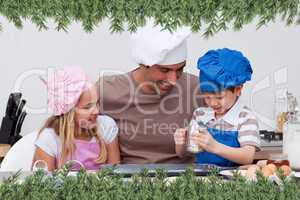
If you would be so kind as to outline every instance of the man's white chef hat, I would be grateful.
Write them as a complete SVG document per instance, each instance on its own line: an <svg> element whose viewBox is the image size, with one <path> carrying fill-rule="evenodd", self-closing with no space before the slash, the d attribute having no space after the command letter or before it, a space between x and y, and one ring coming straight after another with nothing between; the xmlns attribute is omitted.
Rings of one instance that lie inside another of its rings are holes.
<svg viewBox="0 0 300 200"><path fill-rule="evenodd" d="M142 64L147 66L151 66L155 64L164 65L168 65L180 63L186 60L187 54L187 44L186 40L191 33L190 28L186 27L178 27L176 31L171 32L158 25L155 26L154 20L150 19L144 27L138 28L136 32L131 34L131 40L132 56L134 60L137 64Z"/></svg>

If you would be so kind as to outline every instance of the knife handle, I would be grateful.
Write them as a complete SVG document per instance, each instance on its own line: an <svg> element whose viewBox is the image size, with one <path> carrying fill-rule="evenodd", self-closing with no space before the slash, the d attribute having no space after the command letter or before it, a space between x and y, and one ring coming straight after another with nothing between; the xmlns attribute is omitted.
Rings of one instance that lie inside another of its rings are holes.
<svg viewBox="0 0 300 200"><path fill-rule="evenodd" d="M12 92L9 96L8 103L7 101L6 114L5 115L10 118L11 118L12 113L13 99L13 95Z"/></svg>
<svg viewBox="0 0 300 200"><path fill-rule="evenodd" d="M19 106L21 97L22 97L22 94L20 93L13 93L13 102L12 109L12 113L11 113L13 117L16 117L17 115L17 110Z"/></svg>
<svg viewBox="0 0 300 200"><path fill-rule="evenodd" d="M16 113L16 117L19 118L21 113L22 113L23 108L26 103L26 100L22 99L21 103L20 104Z"/></svg>
<svg viewBox="0 0 300 200"><path fill-rule="evenodd" d="M20 134L21 128L23 124L25 117L27 114L26 112L22 112L18 121L14 135L17 136Z"/></svg>

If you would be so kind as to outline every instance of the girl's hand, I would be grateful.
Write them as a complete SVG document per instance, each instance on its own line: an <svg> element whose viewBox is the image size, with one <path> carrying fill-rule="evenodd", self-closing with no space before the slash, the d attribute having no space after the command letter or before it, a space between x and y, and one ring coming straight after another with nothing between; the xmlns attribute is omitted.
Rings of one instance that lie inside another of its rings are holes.
<svg viewBox="0 0 300 200"><path fill-rule="evenodd" d="M203 149L208 152L216 153L218 148L219 148L219 144L211 135L207 130L203 131L199 131L199 133L197 133L193 134L191 138L195 143L199 145L199 147Z"/></svg>
<svg viewBox="0 0 300 200"><path fill-rule="evenodd" d="M186 143L186 141L187 129L183 128L179 128L178 130L177 128L174 134L174 140L176 145L182 145Z"/></svg>

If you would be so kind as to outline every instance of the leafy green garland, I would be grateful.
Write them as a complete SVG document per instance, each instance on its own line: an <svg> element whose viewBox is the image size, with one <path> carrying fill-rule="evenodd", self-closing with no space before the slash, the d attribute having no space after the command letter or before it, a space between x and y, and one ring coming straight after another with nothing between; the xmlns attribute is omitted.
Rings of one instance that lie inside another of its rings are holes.
<svg viewBox="0 0 300 200"><path fill-rule="evenodd" d="M287 25L296 24L300 24L299 0L0 0L0 15L4 16L18 28L22 28L22 23L26 18L31 21L41 30L47 30L47 20L53 19L56 25L56 29L66 31L71 22L76 21L81 22L83 27L86 32L90 32L101 23L104 18L109 18L111 23L110 28L111 32L118 32L126 30L135 31L138 26L144 25L147 18L151 17L155 18L156 23L160 24L170 30L174 30L179 26L186 25L191 27L194 32L202 31L204 24L205 26L204 34L206 37L211 36L221 30L226 30L232 25L235 30L240 30L245 25L251 22L255 19L259 19L257 26L258 28L274 20L279 16L285 21Z"/></svg>
<svg viewBox="0 0 300 200"><path fill-rule="evenodd" d="M276 185L258 173L258 178L257 182L250 182L240 175L236 174L232 180L227 181L218 176L218 171L212 171L210 176L206 179L198 179L194 176L193 172L190 168L181 176L171 182L166 182L166 173L162 170L157 170L155 178L149 177L147 171L141 173L133 176L131 180L123 179L120 175L111 173L112 171L104 169L97 173L87 173L83 170L78 173L77 176L67 176L68 170L56 171L53 175L48 175L41 171L36 172L34 176L27 177L23 183L17 183L17 176L11 177L0 184L0 199L11 200L21 199L36 200L76 199L81 200L106 199L110 199L114 200L119 199L138 199L145 200L156 199L160 200L179 199L199 199L203 200L220 199L224 199L255 200L259 199L268 200L300 200L300 184L293 180L287 180L282 177L282 185Z"/></svg>

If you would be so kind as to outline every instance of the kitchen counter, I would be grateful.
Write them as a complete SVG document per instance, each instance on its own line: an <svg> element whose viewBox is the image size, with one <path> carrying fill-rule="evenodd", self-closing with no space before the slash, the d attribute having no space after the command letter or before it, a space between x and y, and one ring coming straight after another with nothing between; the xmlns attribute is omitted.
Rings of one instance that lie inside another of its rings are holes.
<svg viewBox="0 0 300 200"><path fill-rule="evenodd" d="M275 154L282 154L282 147L280 146L273 147L271 146L269 147L263 147L262 146L261 151L255 153L254 161L255 160L265 160L270 158L270 155Z"/></svg>
<svg viewBox="0 0 300 200"><path fill-rule="evenodd" d="M0 144L0 160L5 157L5 156L9 150L11 146L8 144Z"/></svg>
<svg viewBox="0 0 300 200"><path fill-rule="evenodd" d="M187 168L191 168L194 172L196 176L205 176L209 175L212 169L214 168L219 170L236 169L236 167L220 167L215 165L207 164L120 164L116 165L104 164L106 165L102 165L102 169L106 168L110 168L111 169L116 173L121 175L126 178L130 178L133 174L140 173L144 171L144 169L147 169L148 175L151 176L155 176L156 174L156 170L161 169L163 169L168 177L180 176L180 175L184 174ZM6 179L16 173L17 172L4 171L0 171L0 182ZM22 180L26 179L24 178L33 174L33 172L27 171L22 171L18 179ZM70 172L70 175L74 175L78 172ZM89 171L89 173L93 173L96 171Z"/></svg>
<svg viewBox="0 0 300 200"><path fill-rule="evenodd" d="M209 175L212 169L214 168L219 170L236 169L236 167L221 167L211 164L198 164L194 163L196 164L125 164L113 165L107 164L102 166L102 168L108 168L112 169L115 173L123 175L125 177L129 177L136 173L141 173L145 169L147 169L148 173L150 176L154 176L156 174L156 170L159 169L164 169L164 170L167 174L167 176L177 176L182 175L185 171L186 169L191 168L197 176L205 176Z"/></svg>

